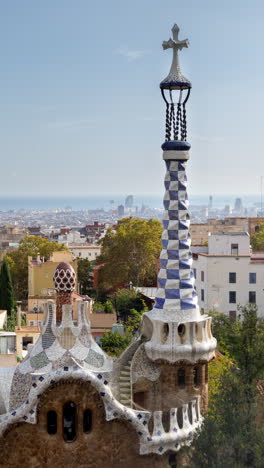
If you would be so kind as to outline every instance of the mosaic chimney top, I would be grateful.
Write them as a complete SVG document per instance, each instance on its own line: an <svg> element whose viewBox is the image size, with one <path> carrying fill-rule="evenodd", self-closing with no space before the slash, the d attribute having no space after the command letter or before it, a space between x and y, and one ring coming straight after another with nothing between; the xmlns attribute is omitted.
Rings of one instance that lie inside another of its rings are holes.
<svg viewBox="0 0 264 468"><path fill-rule="evenodd" d="M53 276L54 286L57 292L67 292L71 293L74 291L76 283L76 274L73 267L68 263L64 262L60 262L56 269Z"/></svg>

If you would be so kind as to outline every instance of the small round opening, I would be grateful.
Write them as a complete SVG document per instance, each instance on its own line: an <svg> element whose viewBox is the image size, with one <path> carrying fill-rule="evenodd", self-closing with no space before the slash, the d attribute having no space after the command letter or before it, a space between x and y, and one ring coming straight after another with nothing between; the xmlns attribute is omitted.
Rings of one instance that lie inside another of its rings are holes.
<svg viewBox="0 0 264 468"><path fill-rule="evenodd" d="M179 324L178 328L178 332L179 336L183 336L185 333L185 325L181 324Z"/></svg>

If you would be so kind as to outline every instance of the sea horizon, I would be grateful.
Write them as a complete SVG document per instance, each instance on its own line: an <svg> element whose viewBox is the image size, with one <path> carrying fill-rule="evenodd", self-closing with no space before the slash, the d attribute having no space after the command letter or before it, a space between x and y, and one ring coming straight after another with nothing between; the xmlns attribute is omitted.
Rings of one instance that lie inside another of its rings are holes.
<svg viewBox="0 0 264 468"><path fill-rule="evenodd" d="M116 209L118 205L125 204L125 199L127 195L119 194L105 194L101 195L69 196L54 196L50 195L44 196L0 196L0 212L23 210L56 210L71 209L74 211L103 210L107 211L111 209ZM222 195L212 195L212 207L219 209L223 208L229 204L233 209L236 198L241 198L243 207L245 208L256 207L260 207L261 203L261 199L259 194L241 195L226 194ZM134 201L133 206L140 209L143 205L152 209L163 209L163 194L133 194ZM190 206L199 206L208 207L210 195L189 195Z"/></svg>

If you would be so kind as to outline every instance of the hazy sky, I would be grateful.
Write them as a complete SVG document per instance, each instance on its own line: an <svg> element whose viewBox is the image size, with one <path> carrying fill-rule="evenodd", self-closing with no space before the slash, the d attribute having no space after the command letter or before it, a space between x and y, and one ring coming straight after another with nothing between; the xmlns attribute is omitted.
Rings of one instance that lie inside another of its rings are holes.
<svg viewBox="0 0 264 468"><path fill-rule="evenodd" d="M181 63L184 73L192 82L193 88L188 105L188 141L192 144L191 159L188 165L189 192L193 194L255 193L260 191L260 175L264 175L263 139L264 133L264 63L263 56L264 34L264 4L262 0L125 0L14 0L10 1L0 0L0 123L1 129L0 146L1 162L0 195L47 195L126 194L163 193L164 164L160 147L164 140L164 107L158 84L168 73L171 63L172 50L162 51L162 40L168 40L175 21L181 27L180 39L190 39L190 47L181 52Z"/></svg>

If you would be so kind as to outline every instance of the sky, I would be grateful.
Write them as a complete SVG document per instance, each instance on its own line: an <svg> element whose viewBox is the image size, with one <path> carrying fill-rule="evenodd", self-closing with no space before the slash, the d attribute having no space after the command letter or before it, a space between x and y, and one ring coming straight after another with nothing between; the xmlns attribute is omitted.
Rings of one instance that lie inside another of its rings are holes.
<svg viewBox="0 0 264 468"><path fill-rule="evenodd" d="M189 0L185 2L174 0L47 0L43 2L34 0L0 0L0 196L80 196L106 194L162 194L165 168L160 147L164 140L165 116L164 104L160 95L159 84L167 75L171 65L172 51L161 49L162 40L169 40L174 22L180 26L180 39L189 38L190 46L179 54L183 74L192 82L193 87L187 107L188 139L192 146L187 169L190 194L254 194L260 192L260 179L264 172L264 160L261 140L264 132L264 95L263 91L264 75L263 47L264 41L264 4L262 0Z"/></svg>

